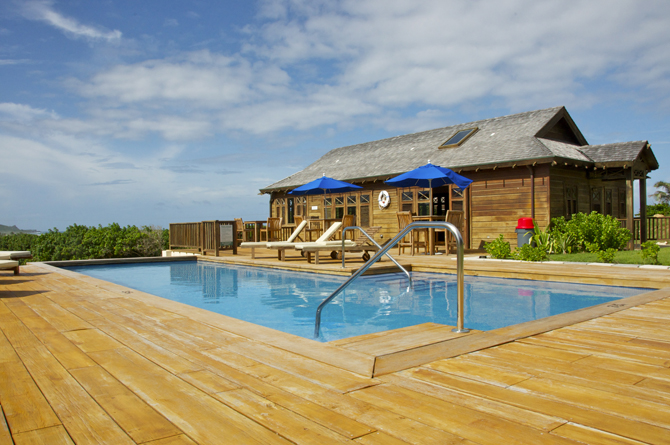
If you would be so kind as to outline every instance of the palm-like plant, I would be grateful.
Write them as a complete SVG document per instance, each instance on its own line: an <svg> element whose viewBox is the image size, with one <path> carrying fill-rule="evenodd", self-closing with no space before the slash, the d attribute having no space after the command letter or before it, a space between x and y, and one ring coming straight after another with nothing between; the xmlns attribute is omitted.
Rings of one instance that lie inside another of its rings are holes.
<svg viewBox="0 0 670 445"><path fill-rule="evenodd" d="M649 196L654 198L658 203L670 204L670 182L659 181L654 184L655 188L659 189Z"/></svg>

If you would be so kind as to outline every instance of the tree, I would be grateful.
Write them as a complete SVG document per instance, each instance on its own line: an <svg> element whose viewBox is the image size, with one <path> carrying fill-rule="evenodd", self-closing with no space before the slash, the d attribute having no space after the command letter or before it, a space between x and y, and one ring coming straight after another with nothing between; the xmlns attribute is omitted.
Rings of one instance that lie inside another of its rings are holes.
<svg viewBox="0 0 670 445"><path fill-rule="evenodd" d="M654 198L658 203L666 204L670 204L670 183L662 181L659 181L654 184L655 188L659 189L649 196Z"/></svg>

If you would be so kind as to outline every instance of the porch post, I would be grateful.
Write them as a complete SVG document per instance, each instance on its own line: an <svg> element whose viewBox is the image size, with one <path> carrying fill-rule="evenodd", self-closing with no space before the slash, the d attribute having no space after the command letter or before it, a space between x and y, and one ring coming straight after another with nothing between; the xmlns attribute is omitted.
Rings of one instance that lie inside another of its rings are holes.
<svg viewBox="0 0 670 445"><path fill-rule="evenodd" d="M627 169L626 170L626 203L627 207L626 214L627 221L626 226L631 232L633 236L632 237L628 244L628 250L634 250L635 238L634 215L634 205L633 198L634 200L633 177L633 171L632 167Z"/></svg>
<svg viewBox="0 0 670 445"><path fill-rule="evenodd" d="M646 187L646 170L643 170L643 176L639 179L640 209L640 244L641 244L647 241L647 224L646 201L647 194Z"/></svg>

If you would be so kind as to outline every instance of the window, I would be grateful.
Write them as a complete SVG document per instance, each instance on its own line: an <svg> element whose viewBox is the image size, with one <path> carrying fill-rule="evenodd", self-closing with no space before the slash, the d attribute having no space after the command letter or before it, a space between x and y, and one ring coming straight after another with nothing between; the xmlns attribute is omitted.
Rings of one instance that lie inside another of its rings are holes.
<svg viewBox="0 0 670 445"><path fill-rule="evenodd" d="M605 215L612 215L613 211L612 204L613 206L612 193L612 189L605 189Z"/></svg>
<svg viewBox="0 0 670 445"><path fill-rule="evenodd" d="M410 191L403 191L401 195L401 201L402 211L406 211L413 212L414 210L413 206L414 198L414 193Z"/></svg>
<svg viewBox="0 0 670 445"><path fill-rule="evenodd" d="M570 220L573 214L577 213L577 203L578 191L577 186L566 186L564 190L565 198L565 215L566 220Z"/></svg>
<svg viewBox="0 0 670 445"><path fill-rule="evenodd" d="M357 223L356 221L357 209L357 196L355 195L350 195L346 197L347 203L347 215L353 215L354 217L354 225L358 224Z"/></svg>
<svg viewBox="0 0 670 445"><path fill-rule="evenodd" d="M344 215L344 197L342 196L338 196L340 197L335 197L335 216L334 214L335 219L341 219Z"/></svg>
<svg viewBox="0 0 670 445"><path fill-rule="evenodd" d="M285 204L286 206L286 201L284 198L280 198L275 200L275 208L276 210L275 217L281 217L283 222L284 220L285 222L286 213Z"/></svg>
<svg viewBox="0 0 670 445"><path fill-rule="evenodd" d="M591 210L600 213L602 212L602 196L601 189L599 188L592 188L591 191Z"/></svg>
<svg viewBox="0 0 670 445"><path fill-rule="evenodd" d="M332 197L327 197L325 198L324 199L324 218L327 219L331 219L332 215Z"/></svg>
<svg viewBox="0 0 670 445"><path fill-rule="evenodd" d="M288 220L284 220L289 224L293 224L295 220L294 219L295 212L294 203L294 198L288 198L288 202L287 211Z"/></svg>
<svg viewBox="0 0 670 445"><path fill-rule="evenodd" d="M418 204L418 212L417 212L419 216L426 216L430 214L430 190L420 190L417 192Z"/></svg>
<svg viewBox="0 0 670 445"><path fill-rule="evenodd" d="M460 130L453 135L445 142L439 148L448 148L460 146L466 140L478 130L478 128L472 128L468 129Z"/></svg>
<svg viewBox="0 0 670 445"><path fill-rule="evenodd" d="M457 211L465 211L465 206L464 204L465 200L465 190L459 188L452 184L451 189L451 196L449 209Z"/></svg>

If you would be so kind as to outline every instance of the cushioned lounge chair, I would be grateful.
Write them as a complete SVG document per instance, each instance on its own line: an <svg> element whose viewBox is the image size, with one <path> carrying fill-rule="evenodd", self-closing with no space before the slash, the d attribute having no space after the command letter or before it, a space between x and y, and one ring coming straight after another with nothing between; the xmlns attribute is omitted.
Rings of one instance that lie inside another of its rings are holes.
<svg viewBox="0 0 670 445"><path fill-rule="evenodd" d="M286 241L271 242L266 244L267 249L278 249L278 259L281 261L285 261L285 251L288 249L294 249L296 244L297 244L296 239L300 238L300 235L304 228L308 225L307 221L303 220L296 228L291 235ZM304 244L304 239L299 242ZM253 253L252 256L253 259Z"/></svg>
<svg viewBox="0 0 670 445"><path fill-rule="evenodd" d="M330 251L331 258L336 259L341 259L342 240L338 241L332 241L318 245L306 245L302 246L302 250L308 254L308 261L311 261L311 253L315 253L315 264L319 264L319 252L324 251ZM369 260L370 256L368 252L376 252L379 248L373 244L365 234L361 234L353 241L345 240L344 252L363 252L363 261ZM376 233L381 230L381 226L365 228L366 233L373 238Z"/></svg>
<svg viewBox="0 0 670 445"><path fill-rule="evenodd" d="M16 260L12 260L11 257L10 252L6 252L5 254L0 254L0 270L13 270L15 275L19 275L20 272L19 267L19 262Z"/></svg>
<svg viewBox="0 0 670 445"><path fill-rule="evenodd" d="M307 224L307 222L303 220L296 228L288 239L287 241L277 241L268 243L267 241L251 242L243 242L238 246L245 248L251 248L251 258L255 260L255 248L278 248L278 260L284 260L285 256L284 248L293 248L295 244L295 240L300 234L303 229ZM283 246L287 243L290 243L290 245ZM274 247L269 247L271 243Z"/></svg>
<svg viewBox="0 0 670 445"><path fill-rule="evenodd" d="M6 259L9 259L13 260L26 259L32 259L33 257L30 251L0 251L0 256L6 256L10 257Z"/></svg>
<svg viewBox="0 0 670 445"><path fill-rule="evenodd" d="M311 248L326 248L337 249L337 247L342 245L342 240L330 240L342 227L342 222L334 222L315 242L296 243L295 248L297 250L301 250L307 256L308 262L311 262ZM345 240L345 244L350 246L354 244L353 241ZM303 250L304 248L308 248L307 250Z"/></svg>

